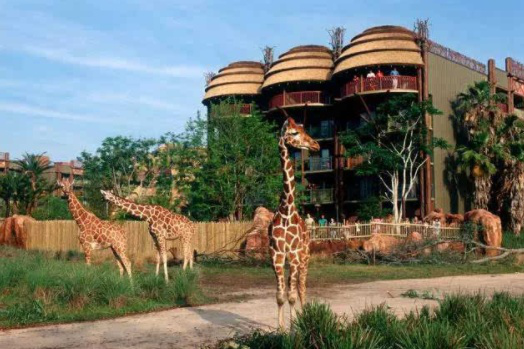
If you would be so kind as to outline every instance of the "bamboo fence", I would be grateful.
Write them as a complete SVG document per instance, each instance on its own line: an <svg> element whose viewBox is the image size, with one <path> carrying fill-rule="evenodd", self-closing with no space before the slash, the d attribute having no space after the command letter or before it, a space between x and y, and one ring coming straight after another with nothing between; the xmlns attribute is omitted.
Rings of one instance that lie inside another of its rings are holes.
<svg viewBox="0 0 524 349"><path fill-rule="evenodd" d="M26 223L27 240L26 245L27 249L39 250L55 252L82 251L81 247L78 241L78 227L74 221L38 221ZM229 253L234 250L238 250L245 239L245 234L252 225L252 222L203 222L197 224L197 232L193 239L193 248L200 254ZM148 231L148 223L140 221L115 222L123 226L127 233L128 245L128 255L134 261L155 260L156 254L152 239ZM167 250L181 252L181 242L177 240L167 240ZM112 253L108 250L99 253L95 252L103 257L111 257Z"/></svg>

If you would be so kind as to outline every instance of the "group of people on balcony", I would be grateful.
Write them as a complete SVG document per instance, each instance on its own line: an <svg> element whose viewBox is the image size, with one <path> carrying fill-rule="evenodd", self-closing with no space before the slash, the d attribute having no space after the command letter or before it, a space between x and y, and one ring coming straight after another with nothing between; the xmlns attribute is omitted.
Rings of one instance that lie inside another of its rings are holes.
<svg viewBox="0 0 524 349"><path fill-rule="evenodd" d="M386 86L383 86L383 81L385 74L378 67L376 73L371 69L370 69L363 82L365 86L363 90L373 90L382 89ZM396 89L399 87L399 79L400 73L395 67L389 71L389 76L388 81L391 81L391 84L387 83L387 88L391 88ZM354 75L352 83L354 89L354 93L361 92L362 88L361 85L360 76Z"/></svg>

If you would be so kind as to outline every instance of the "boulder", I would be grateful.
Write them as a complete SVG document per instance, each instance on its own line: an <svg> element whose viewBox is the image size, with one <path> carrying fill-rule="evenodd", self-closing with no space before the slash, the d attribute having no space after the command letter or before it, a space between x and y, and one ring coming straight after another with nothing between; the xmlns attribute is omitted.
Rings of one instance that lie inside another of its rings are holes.
<svg viewBox="0 0 524 349"><path fill-rule="evenodd" d="M493 247L501 247L502 241L502 227L500 217L499 217L484 209L479 209L470 211L464 214L464 222L470 222L481 226L482 227L480 236L475 236L475 239L488 246ZM485 254L488 256L497 256L500 251L493 249L486 249Z"/></svg>
<svg viewBox="0 0 524 349"><path fill-rule="evenodd" d="M446 216L441 208L438 208L424 217L423 221L428 223L432 223L435 221L440 221L442 225L446 223Z"/></svg>
<svg viewBox="0 0 524 349"><path fill-rule="evenodd" d="M369 253L374 250L381 253L386 254L390 253L397 247L402 243L402 240L392 236L385 235L378 233L372 233L371 238L363 242L363 250Z"/></svg>
<svg viewBox="0 0 524 349"><path fill-rule="evenodd" d="M250 252L261 253L263 254L267 252L269 245L269 240L268 229L274 217L274 213L263 207L258 207L255 211L253 225L246 233L246 239L245 248L246 252Z"/></svg>
<svg viewBox="0 0 524 349"><path fill-rule="evenodd" d="M27 235L26 229L24 225L26 222L35 221L32 217L23 215L14 215L11 217L6 218L0 227L0 245L9 245L24 248L26 247Z"/></svg>

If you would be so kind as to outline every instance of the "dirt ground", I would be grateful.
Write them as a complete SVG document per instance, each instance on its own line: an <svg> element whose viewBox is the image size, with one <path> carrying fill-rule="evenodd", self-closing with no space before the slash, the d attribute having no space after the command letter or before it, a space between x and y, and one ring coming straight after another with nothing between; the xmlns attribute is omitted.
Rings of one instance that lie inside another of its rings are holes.
<svg viewBox="0 0 524 349"><path fill-rule="evenodd" d="M0 348L149 348L198 348L232 336L238 333L246 333L255 328L270 329L276 324L276 306L273 288L265 286L254 289L246 289L239 292L237 296L245 301L223 303L190 308L183 308L101 321L49 326L5 331L0 332ZM524 274L458 276L429 279L417 279L373 282L349 285L342 285L310 289L309 298L329 303L334 311L352 318L354 314L368 307L385 303L399 316L425 305L435 306L438 301L403 297L403 293L411 289L440 298L444 293L472 293L481 292L489 295L496 291L505 291L515 294L524 294Z"/></svg>

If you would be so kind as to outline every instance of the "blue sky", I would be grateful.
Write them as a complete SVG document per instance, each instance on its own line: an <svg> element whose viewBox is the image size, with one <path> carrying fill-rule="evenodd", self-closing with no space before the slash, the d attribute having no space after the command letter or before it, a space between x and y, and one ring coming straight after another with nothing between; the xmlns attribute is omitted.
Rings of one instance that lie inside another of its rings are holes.
<svg viewBox="0 0 524 349"><path fill-rule="evenodd" d="M94 151L105 137L119 135L139 137L157 137L166 132L181 132L187 120L201 110L205 71L214 71L234 60L261 60L260 48L265 45L275 46L277 55L299 44L328 44L327 29L338 25L346 27L346 41L366 28L377 25L394 24L412 28L415 18L430 18L430 35L433 40L485 63L488 58L495 58L498 66L503 67L505 57L510 56L524 62L523 31L524 1L400 1L390 0L358 1L286 1L130 0L54 0L0 0L0 151L9 151L15 159L25 152L46 152L56 161L74 159L83 150Z"/></svg>

